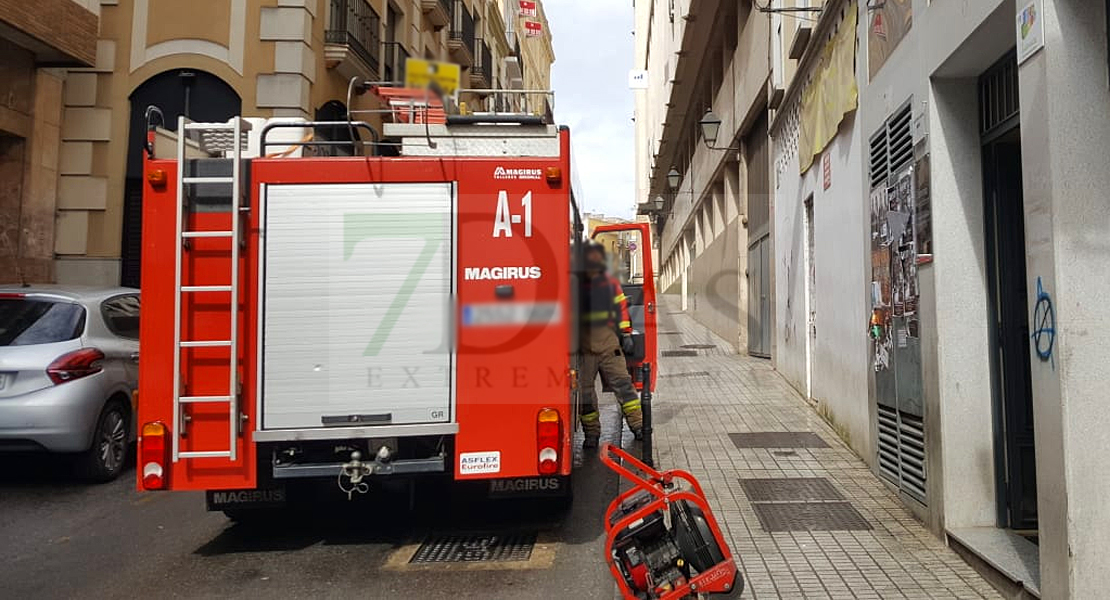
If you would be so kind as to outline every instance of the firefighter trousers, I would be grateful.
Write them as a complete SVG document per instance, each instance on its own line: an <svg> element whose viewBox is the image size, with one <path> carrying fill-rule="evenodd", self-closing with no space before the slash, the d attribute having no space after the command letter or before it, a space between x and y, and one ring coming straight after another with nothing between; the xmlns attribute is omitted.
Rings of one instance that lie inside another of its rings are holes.
<svg viewBox="0 0 1110 600"><path fill-rule="evenodd" d="M579 378L580 394L580 418L584 434L589 438L599 438L601 431L597 395L595 389L595 384L598 374L602 373L606 381L613 390L621 404L622 412L630 429L637 434L642 427L642 416L639 396L636 391L626 365L626 361L620 349L615 349L604 352L586 352L582 353L581 370Z"/></svg>

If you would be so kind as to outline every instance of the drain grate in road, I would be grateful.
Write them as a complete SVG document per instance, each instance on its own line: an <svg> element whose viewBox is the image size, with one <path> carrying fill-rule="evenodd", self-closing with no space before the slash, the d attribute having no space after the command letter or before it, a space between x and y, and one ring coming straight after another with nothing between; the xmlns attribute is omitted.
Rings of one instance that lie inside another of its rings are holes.
<svg viewBox="0 0 1110 600"><path fill-rule="evenodd" d="M829 448L828 444L813 432L752 432L750 433L730 433L729 436L736 448Z"/></svg>
<svg viewBox="0 0 1110 600"><path fill-rule="evenodd" d="M754 503L765 502L802 502L825 501L845 501L844 497L827 478L743 478L738 481L750 501Z"/></svg>
<svg viewBox="0 0 1110 600"><path fill-rule="evenodd" d="M718 347L716 345L708 344L686 344L680 346L681 348L692 349L714 349Z"/></svg>
<svg viewBox="0 0 1110 600"><path fill-rule="evenodd" d="M527 561L530 559L536 540L536 533L503 534L447 535L432 536L420 546L409 562L417 564L446 563L505 562Z"/></svg>
<svg viewBox="0 0 1110 600"><path fill-rule="evenodd" d="M684 378L705 377L709 377L710 373L706 371L700 371L696 372L684 372L669 374L662 374L658 376L665 378Z"/></svg>
<svg viewBox="0 0 1110 600"><path fill-rule="evenodd" d="M697 352L693 350L666 350L662 351L662 357L694 357L699 356Z"/></svg>
<svg viewBox="0 0 1110 600"><path fill-rule="evenodd" d="M753 508L764 530L769 532L871 530L872 526L868 522L849 502L835 502L809 503L797 502L795 503L753 503Z"/></svg>
<svg viewBox="0 0 1110 600"><path fill-rule="evenodd" d="M681 335L681 332L675 331L661 331L656 333L658 334L656 335Z"/></svg>

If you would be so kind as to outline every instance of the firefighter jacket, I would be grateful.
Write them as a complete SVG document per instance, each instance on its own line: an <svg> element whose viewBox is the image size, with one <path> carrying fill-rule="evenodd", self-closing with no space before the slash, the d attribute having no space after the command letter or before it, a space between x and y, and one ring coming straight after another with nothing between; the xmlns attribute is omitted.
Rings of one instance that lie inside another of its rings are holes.
<svg viewBox="0 0 1110 600"><path fill-rule="evenodd" d="M628 308L628 301L617 279L603 272L583 280L580 296L580 316L583 331L582 342L585 350L596 353L612 352L620 348L618 333L632 333L632 328Z"/></svg>

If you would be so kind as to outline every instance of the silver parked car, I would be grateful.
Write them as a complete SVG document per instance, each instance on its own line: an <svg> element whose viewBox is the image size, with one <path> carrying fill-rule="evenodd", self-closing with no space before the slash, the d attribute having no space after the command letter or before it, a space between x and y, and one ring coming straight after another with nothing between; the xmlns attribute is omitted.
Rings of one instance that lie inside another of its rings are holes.
<svg viewBox="0 0 1110 600"><path fill-rule="evenodd" d="M134 436L134 397L138 381L140 291L128 288L86 288L66 286L0 287L0 453L39 451L74 453L82 476L93 481L110 481L122 473L130 442Z"/></svg>

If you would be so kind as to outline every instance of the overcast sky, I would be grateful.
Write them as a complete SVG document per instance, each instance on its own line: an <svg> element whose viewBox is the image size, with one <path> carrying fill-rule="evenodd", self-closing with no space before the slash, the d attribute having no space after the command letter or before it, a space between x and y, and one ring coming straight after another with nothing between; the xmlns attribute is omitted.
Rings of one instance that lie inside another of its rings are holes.
<svg viewBox="0 0 1110 600"><path fill-rule="evenodd" d="M573 153L584 198L579 199L582 210L629 218L635 214L634 107L632 92L628 89L627 78L634 61L633 44L634 14L631 0L545 0L543 4L553 36L556 59L552 74L557 121L571 128Z"/></svg>

